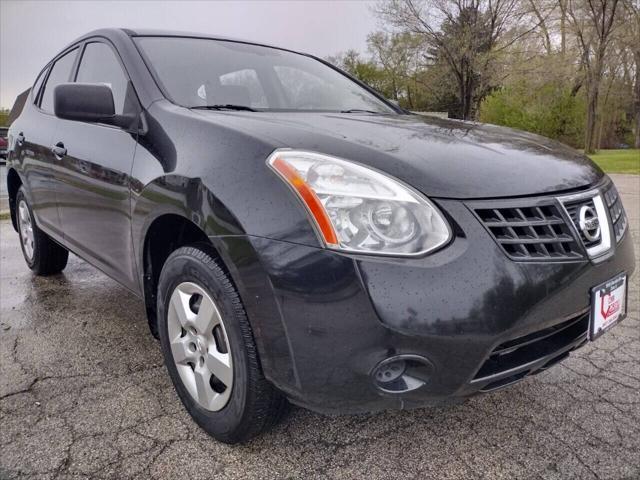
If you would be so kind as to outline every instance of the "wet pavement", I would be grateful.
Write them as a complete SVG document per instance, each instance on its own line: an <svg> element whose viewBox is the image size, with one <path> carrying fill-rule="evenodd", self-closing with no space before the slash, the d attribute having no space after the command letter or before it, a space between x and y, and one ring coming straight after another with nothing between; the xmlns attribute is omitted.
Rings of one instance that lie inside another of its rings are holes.
<svg viewBox="0 0 640 480"><path fill-rule="evenodd" d="M73 255L63 275L47 278L33 277L23 261L16 234L6 220L0 223L0 478L326 478L513 478L640 479L640 356L639 273L630 282L629 318L595 342L584 347L560 365L505 390L473 398L461 406L359 416L325 417L295 407L279 426L247 445L231 447L215 442L194 425L182 407L165 372L157 342L149 335L142 303L129 292ZM614 176L629 215L636 251L640 255L640 176Z"/></svg>

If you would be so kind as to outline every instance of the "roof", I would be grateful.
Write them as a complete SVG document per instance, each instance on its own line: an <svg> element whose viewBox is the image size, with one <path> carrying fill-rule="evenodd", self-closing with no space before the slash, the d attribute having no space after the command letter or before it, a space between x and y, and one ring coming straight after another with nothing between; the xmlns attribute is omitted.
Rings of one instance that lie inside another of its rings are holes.
<svg viewBox="0 0 640 480"><path fill-rule="evenodd" d="M221 35L195 32L190 32L162 29L145 29L123 28L104 28L92 31L74 40L72 43L75 43L85 38L96 36L103 36L109 38L125 34L130 37L135 36L163 36L178 37L201 38L237 42L244 43L291 51L295 51L290 49L264 43L259 41L229 37Z"/></svg>

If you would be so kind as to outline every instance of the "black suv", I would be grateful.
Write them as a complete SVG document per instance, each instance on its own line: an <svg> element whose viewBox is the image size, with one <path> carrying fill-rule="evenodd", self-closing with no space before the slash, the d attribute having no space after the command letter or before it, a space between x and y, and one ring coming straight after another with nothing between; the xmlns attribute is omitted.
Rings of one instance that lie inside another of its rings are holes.
<svg viewBox="0 0 640 480"><path fill-rule="evenodd" d="M90 33L67 46L42 70L9 134L8 187L13 225L19 233L26 263L38 275L56 274L65 268L70 250L145 300L151 332L159 338L167 367L179 397L196 422L216 438L230 443L246 440L276 421L288 401L322 412L358 412L460 401L473 394L496 390L548 368L625 317L626 285L634 266L634 253L621 200L611 180L586 157L567 147L539 136L492 126L415 115L398 108L349 75L312 56L258 44L203 35L111 29Z"/></svg>

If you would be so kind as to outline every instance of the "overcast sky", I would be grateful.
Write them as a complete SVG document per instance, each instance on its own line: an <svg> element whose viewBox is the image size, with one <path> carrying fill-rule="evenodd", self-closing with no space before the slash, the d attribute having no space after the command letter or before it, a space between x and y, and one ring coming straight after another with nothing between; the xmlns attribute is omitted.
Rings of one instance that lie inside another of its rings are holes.
<svg viewBox="0 0 640 480"><path fill-rule="evenodd" d="M376 29L376 20L369 8L372 3L364 0L312 1L220 1L216 2L166 1L34 1L0 0L0 106L10 108L17 94L30 87L41 68L60 50L75 38L94 29L106 27L157 28L208 33L259 41L311 53L323 57L350 49L366 51L366 35Z"/></svg>

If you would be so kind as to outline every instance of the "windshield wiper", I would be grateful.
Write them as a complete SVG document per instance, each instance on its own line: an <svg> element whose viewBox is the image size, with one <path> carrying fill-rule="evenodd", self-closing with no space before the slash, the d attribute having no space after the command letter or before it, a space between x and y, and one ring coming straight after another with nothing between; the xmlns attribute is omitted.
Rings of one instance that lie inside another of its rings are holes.
<svg viewBox="0 0 640 480"><path fill-rule="evenodd" d="M340 113L365 113L380 114L384 112L382 112L369 110L363 109L358 109L354 108L354 109L341 110Z"/></svg>
<svg viewBox="0 0 640 480"><path fill-rule="evenodd" d="M253 112L258 111L248 106L231 104L221 104L217 105L205 105L189 107L192 109L197 109L218 110L228 110L247 111L251 111Z"/></svg>

